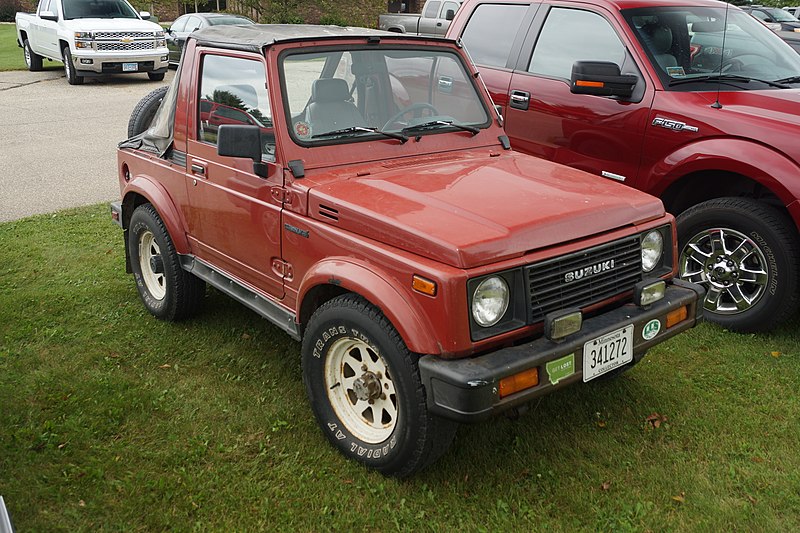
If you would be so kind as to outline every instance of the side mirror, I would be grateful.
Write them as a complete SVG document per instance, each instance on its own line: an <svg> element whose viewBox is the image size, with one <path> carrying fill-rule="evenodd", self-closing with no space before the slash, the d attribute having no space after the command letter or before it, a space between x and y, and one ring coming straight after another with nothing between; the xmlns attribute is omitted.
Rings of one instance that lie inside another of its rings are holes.
<svg viewBox="0 0 800 533"><path fill-rule="evenodd" d="M58 17L56 13L49 11L42 11L39 15L40 18L46 20L57 22L58 21Z"/></svg>
<svg viewBox="0 0 800 533"><path fill-rule="evenodd" d="M143 20L148 20L151 18L151 14L149 12L145 11L141 11L140 10L139 15Z"/></svg>
<svg viewBox="0 0 800 533"><path fill-rule="evenodd" d="M613 96L627 98L631 96L639 77L632 75L621 75L619 66L612 62L592 61L578 61L573 64L570 89L572 93L602 96Z"/></svg>
<svg viewBox="0 0 800 533"><path fill-rule="evenodd" d="M446 21L451 21L453 20L455 15L455 11L451 9L448 9L445 13L445 17L444 17Z"/></svg>
<svg viewBox="0 0 800 533"><path fill-rule="evenodd" d="M253 160L253 172L264 179L268 176L266 164L262 162L261 130L258 126L250 125L234 125L228 124L219 126L217 133L217 151L218 155L228 157L239 157L248 158Z"/></svg>

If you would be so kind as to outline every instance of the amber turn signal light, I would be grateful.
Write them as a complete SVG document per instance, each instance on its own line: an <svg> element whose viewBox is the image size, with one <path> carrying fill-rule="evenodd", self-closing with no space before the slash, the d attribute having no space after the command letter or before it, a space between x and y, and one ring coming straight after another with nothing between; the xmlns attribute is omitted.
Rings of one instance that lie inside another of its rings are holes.
<svg viewBox="0 0 800 533"><path fill-rule="evenodd" d="M436 283L432 281L417 275L414 275L412 281L412 287L415 291L431 296L435 296L437 289Z"/></svg>
<svg viewBox="0 0 800 533"><path fill-rule="evenodd" d="M597 87L601 88L605 86L603 82L594 81L580 80L576 80L575 84L576 86L589 87Z"/></svg>
<svg viewBox="0 0 800 533"><path fill-rule="evenodd" d="M531 388L537 386L539 382L538 367L536 367L502 379L500 380L498 390L500 399L525 389Z"/></svg>
<svg viewBox="0 0 800 533"><path fill-rule="evenodd" d="M686 319L688 315L688 311L687 306L683 306L680 308L672 311L667 314L666 321L666 327L669 328L681 322Z"/></svg>

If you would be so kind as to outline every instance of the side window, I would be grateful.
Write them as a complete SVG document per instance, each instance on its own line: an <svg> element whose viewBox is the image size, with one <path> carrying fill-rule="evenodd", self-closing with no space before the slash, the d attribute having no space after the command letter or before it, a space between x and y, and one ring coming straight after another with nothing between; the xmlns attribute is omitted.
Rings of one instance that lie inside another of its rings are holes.
<svg viewBox="0 0 800 533"><path fill-rule="evenodd" d="M767 22L771 22L770 17L769 15L764 12L758 10L754 10L750 12L754 17L763 21Z"/></svg>
<svg viewBox="0 0 800 533"><path fill-rule="evenodd" d="M202 24L201 20L197 17L192 17L188 18L184 32L185 31L192 32L200 28Z"/></svg>
<svg viewBox="0 0 800 533"><path fill-rule="evenodd" d="M218 127L225 124L250 124L260 127L266 159L273 159L275 145L268 92L265 85L266 75L263 63L257 60L215 55L203 55L199 99L197 139L216 146Z"/></svg>
<svg viewBox="0 0 800 533"><path fill-rule="evenodd" d="M173 23L173 25L169 28L174 32L183 32L186 26L187 20L188 22L188 17L182 17Z"/></svg>
<svg viewBox="0 0 800 533"><path fill-rule="evenodd" d="M39 7L39 12L51 12L55 13L56 9L56 5L51 5L52 0L42 0Z"/></svg>
<svg viewBox="0 0 800 533"><path fill-rule="evenodd" d="M551 77L570 79L573 62L582 60L609 61L621 66L625 57L625 48L614 30L604 18L594 13L575 9L553 8L548 15L535 47L528 70L535 74Z"/></svg>
<svg viewBox="0 0 800 533"><path fill-rule="evenodd" d="M436 18L438 14L439 9L441 2L437 0L431 0L426 3L423 16L426 18Z"/></svg>
<svg viewBox="0 0 800 533"><path fill-rule="evenodd" d="M516 35L520 27L521 22L528 8L528 5L503 5L483 4L478 6L470 18L462 36L462 41L474 62L480 65L500 67L505 67Z"/></svg>
<svg viewBox="0 0 800 533"><path fill-rule="evenodd" d="M440 16L440 18L445 18L448 10L452 10L455 14L459 8L459 4L455 2L450 1L446 1L443 5Z"/></svg>

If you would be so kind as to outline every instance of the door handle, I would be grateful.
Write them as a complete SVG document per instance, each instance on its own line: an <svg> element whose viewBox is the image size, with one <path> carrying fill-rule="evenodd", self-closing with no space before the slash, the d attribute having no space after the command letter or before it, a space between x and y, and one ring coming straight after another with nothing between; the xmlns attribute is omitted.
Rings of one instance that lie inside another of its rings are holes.
<svg viewBox="0 0 800 533"><path fill-rule="evenodd" d="M529 106L530 98L530 93L526 91L512 90L510 97L510 107L517 109L524 110L528 110Z"/></svg>
<svg viewBox="0 0 800 533"><path fill-rule="evenodd" d="M442 25L441 21L440 23L439 21L436 25L437 27L441 27Z"/></svg>
<svg viewBox="0 0 800 533"><path fill-rule="evenodd" d="M206 175L206 168L205 164L202 164L193 162L191 165L191 172L194 174L204 176Z"/></svg>

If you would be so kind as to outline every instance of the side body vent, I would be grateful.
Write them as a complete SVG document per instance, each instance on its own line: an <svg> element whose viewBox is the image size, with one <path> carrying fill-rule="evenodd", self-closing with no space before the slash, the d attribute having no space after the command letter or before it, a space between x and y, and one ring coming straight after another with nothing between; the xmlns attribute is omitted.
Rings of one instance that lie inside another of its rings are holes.
<svg viewBox="0 0 800 533"><path fill-rule="evenodd" d="M337 209L320 204L319 207L319 214L323 217L333 221L339 221L339 213Z"/></svg>

